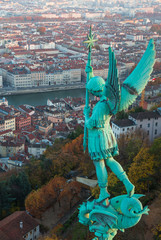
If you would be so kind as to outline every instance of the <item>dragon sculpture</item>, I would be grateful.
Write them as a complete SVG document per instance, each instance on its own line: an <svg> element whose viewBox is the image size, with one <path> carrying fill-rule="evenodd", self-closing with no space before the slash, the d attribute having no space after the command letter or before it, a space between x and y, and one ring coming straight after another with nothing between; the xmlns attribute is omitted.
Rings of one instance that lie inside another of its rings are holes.
<svg viewBox="0 0 161 240"><path fill-rule="evenodd" d="M115 197L109 200L107 205L106 199L99 203L95 200L84 203L80 206L79 212L79 222L89 227L90 232L95 232L96 237L92 240L100 239L98 240L111 240L117 234L117 230L124 232L124 229L130 228L138 223L142 215L144 214L148 215L149 210L147 206L143 208L142 204L138 199L145 195L138 194L134 194L130 199L127 195L123 195Z"/></svg>

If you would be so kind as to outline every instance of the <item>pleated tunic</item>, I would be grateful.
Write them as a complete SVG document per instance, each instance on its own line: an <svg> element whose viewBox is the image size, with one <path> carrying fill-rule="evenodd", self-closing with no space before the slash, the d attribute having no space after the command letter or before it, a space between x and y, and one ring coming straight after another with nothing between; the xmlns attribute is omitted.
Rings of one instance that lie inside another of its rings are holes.
<svg viewBox="0 0 161 240"><path fill-rule="evenodd" d="M88 129L88 148L89 154L92 160L98 161L102 159L107 159L107 158L115 156L119 154L118 150L118 146L110 125L110 120L113 114L112 113L110 108L109 101L107 101L106 97L102 97L100 101L96 104L93 110L91 117L87 120L86 121L86 126Z"/></svg>

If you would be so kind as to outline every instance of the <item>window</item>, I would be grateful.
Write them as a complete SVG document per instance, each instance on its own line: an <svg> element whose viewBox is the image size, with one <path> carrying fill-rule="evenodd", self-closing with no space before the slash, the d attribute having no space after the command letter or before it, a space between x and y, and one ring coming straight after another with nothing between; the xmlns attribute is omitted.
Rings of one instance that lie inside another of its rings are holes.
<svg viewBox="0 0 161 240"><path fill-rule="evenodd" d="M149 122L147 126L150 127L150 123Z"/></svg>
<svg viewBox="0 0 161 240"><path fill-rule="evenodd" d="M123 127L123 132L125 130Z"/></svg>
<svg viewBox="0 0 161 240"><path fill-rule="evenodd" d="M142 128L142 124L141 123L140 128Z"/></svg>
<svg viewBox="0 0 161 240"><path fill-rule="evenodd" d="M158 126L158 122L157 123L156 121L155 126Z"/></svg>
<svg viewBox="0 0 161 240"><path fill-rule="evenodd" d="M147 131L147 135L149 135L149 131Z"/></svg>
<svg viewBox="0 0 161 240"><path fill-rule="evenodd" d="M155 136L157 134L157 130L155 130Z"/></svg>

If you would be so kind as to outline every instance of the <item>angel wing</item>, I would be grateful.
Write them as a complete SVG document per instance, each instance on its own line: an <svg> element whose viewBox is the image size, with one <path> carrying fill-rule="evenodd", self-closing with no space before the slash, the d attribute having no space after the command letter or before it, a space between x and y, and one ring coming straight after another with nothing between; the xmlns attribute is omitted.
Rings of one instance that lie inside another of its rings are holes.
<svg viewBox="0 0 161 240"><path fill-rule="evenodd" d="M151 72L152 73L154 62L155 64L155 51L154 40L151 39L145 52L142 58L137 66L133 71L127 78L124 82L121 88L121 100L119 108L119 111L126 109L130 105L134 102L137 96L142 92L146 85L150 77Z"/></svg>
<svg viewBox="0 0 161 240"><path fill-rule="evenodd" d="M120 82L119 82L117 69L115 55L114 57L114 52L109 47L109 71L107 80L105 86L104 90L104 94L108 99L109 97L109 103L111 110L112 114L116 114L119 111L121 111L125 109L134 102L137 96L142 92L146 85L150 77L150 75L153 69L153 66L155 62L155 50L154 41L151 39L145 52L142 58L137 66L124 82L120 91Z"/></svg>
<svg viewBox="0 0 161 240"><path fill-rule="evenodd" d="M108 76L107 80L105 84L104 92L103 94L109 99L108 103L109 103L111 113L113 114L117 113L119 106L121 94L120 91L120 82L118 77L117 62L115 58L114 52L112 50L110 46L109 49L109 67Z"/></svg>
<svg viewBox="0 0 161 240"><path fill-rule="evenodd" d="M89 216L89 218L93 221L95 221L100 224L104 226L106 226L106 225L110 228L112 228L117 225L117 216L116 216L113 214L107 211L99 210L94 210L96 209L92 210Z"/></svg>

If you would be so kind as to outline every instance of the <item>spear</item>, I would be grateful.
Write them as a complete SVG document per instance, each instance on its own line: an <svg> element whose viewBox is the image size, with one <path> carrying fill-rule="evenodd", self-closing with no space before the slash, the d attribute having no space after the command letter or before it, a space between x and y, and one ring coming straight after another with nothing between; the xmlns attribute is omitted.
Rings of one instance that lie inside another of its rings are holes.
<svg viewBox="0 0 161 240"><path fill-rule="evenodd" d="M96 38L94 41L94 34L92 34L92 29L90 25L90 31L88 37L87 35L88 39L89 40L83 42L88 44L88 46L87 47L89 51L88 54L88 60L86 66L85 72L87 73L87 77L86 84L86 86L91 77L93 72L93 70L91 66L91 55L92 47L94 46L94 42L98 40ZM84 152L85 152L87 144L87 128L85 123L84 125L84 133L83 144ZM89 93L87 87L86 90L86 101L85 108L88 109L89 107ZM89 117L89 112L86 116L85 114L85 121L86 123L86 119L90 118Z"/></svg>

